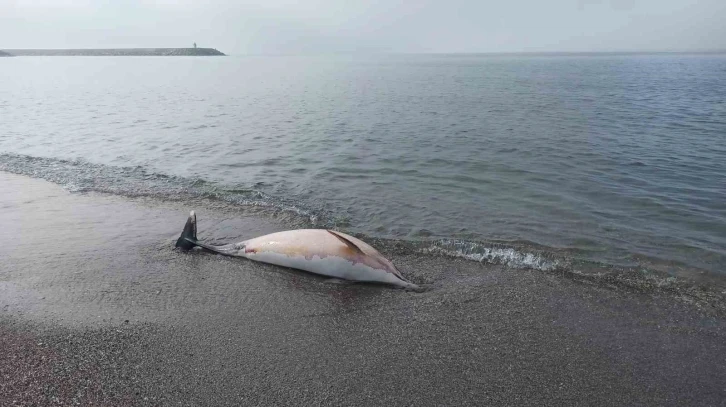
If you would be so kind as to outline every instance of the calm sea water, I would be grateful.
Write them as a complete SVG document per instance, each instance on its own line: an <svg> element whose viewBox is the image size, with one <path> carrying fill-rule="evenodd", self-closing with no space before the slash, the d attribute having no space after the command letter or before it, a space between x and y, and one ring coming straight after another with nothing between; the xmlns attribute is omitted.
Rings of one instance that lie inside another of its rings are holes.
<svg viewBox="0 0 726 407"><path fill-rule="evenodd" d="M79 189L96 189L121 193L171 195L191 190L223 197L244 197L243 201L288 208L348 231L395 239L438 240L469 256L491 257L493 243L501 257L508 246L519 248L504 255L526 260L526 247L618 266L660 265L726 274L726 55L536 56L389 56L174 58L23 57L0 59L0 168L45 178Z"/></svg>

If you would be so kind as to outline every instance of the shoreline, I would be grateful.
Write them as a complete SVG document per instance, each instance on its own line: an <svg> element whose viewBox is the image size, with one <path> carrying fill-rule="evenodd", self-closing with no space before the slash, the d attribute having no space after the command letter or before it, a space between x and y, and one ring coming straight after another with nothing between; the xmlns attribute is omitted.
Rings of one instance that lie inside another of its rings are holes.
<svg viewBox="0 0 726 407"><path fill-rule="evenodd" d="M327 212L319 206L306 206L305 203L266 194L256 189L242 189L199 178L190 178L153 172L139 167L115 167L82 161L37 157L13 154L0 154L0 171L46 180L76 192L93 192L133 198L144 197L162 201L186 201L191 207L202 200L206 204L264 218L271 217L284 221L288 228L335 228L367 241L376 241L379 246L406 248L407 253L465 259L472 262L505 266L517 269L533 269L608 284L616 284L640 291L669 291L673 294L689 296L700 302L715 304L726 313L726 278L717 264L711 264L708 269L670 259L667 252L661 258L632 253L638 259L628 264L609 263L584 256L575 248L558 248L526 241L466 240L448 237L418 239L401 237L397 238L363 234L344 218L338 218L334 212Z"/></svg>
<svg viewBox="0 0 726 407"><path fill-rule="evenodd" d="M513 404L528 405L588 403L618 405L719 404L726 396L726 318L720 313L666 292L630 290L601 281L584 281L540 271L483 264L462 259L425 255L388 245L380 248L411 280L428 288L425 293L413 293L374 285L334 284L312 274L205 253L181 253L171 248L191 208L199 212L200 236L221 243L285 229L285 220L255 216L206 201L166 201L143 197L132 198L96 193L73 193L46 181L0 171L0 187L6 192L0 199L4 219L0 239L0 349L0 373L13 379L0 385L0 402L17 400L39 402L122 404L364 404Z"/></svg>

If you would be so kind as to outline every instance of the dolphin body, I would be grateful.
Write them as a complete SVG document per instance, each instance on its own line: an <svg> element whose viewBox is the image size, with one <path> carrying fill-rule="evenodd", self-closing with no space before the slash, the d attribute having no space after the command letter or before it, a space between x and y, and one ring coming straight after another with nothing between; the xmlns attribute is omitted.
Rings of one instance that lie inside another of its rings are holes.
<svg viewBox="0 0 726 407"><path fill-rule="evenodd" d="M361 240L340 232L323 229L302 229L279 232L266 235L241 242L219 246L208 245L197 241L197 225L195 212L191 211L183 231L175 245L186 252L197 246L220 254L248 259L301 270L341 279L354 281L382 283L413 290L419 290L418 286L406 280L395 266L375 249Z"/></svg>

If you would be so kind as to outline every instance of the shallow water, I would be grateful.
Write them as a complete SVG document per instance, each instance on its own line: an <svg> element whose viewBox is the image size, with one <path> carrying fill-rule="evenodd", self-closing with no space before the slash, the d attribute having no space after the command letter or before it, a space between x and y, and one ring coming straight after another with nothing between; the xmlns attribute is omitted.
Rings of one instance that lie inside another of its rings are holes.
<svg viewBox="0 0 726 407"><path fill-rule="evenodd" d="M292 225L311 223L384 238L443 240L441 252L544 268L554 266L541 257L527 258L529 252L635 267L657 264L675 274L687 270L725 273L726 256L726 55L653 55L540 57L510 56L407 56L363 57L93 58L11 58L0 63L0 169L46 178L77 190L97 190L128 195L153 195L171 198L185 193L286 212Z"/></svg>

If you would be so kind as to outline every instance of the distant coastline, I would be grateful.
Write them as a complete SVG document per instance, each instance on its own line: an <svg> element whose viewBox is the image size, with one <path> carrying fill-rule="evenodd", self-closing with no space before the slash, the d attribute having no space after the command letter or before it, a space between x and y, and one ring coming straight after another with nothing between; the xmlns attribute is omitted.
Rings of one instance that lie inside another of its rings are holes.
<svg viewBox="0 0 726 407"><path fill-rule="evenodd" d="M11 54L0 50L0 57L12 57L13 55Z"/></svg>
<svg viewBox="0 0 726 407"><path fill-rule="evenodd" d="M123 48L121 49L14 49L0 50L0 57L4 53L8 56L225 56L225 54L213 48Z"/></svg>

